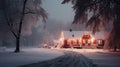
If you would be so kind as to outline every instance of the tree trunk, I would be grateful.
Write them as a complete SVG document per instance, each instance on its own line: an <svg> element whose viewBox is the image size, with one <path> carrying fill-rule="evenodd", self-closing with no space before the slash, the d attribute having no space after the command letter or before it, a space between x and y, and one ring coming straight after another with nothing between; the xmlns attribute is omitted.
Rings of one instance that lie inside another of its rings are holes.
<svg viewBox="0 0 120 67"><path fill-rule="evenodd" d="M17 38L16 39L16 47L15 51L16 53L20 52L20 37L19 37Z"/></svg>
<svg viewBox="0 0 120 67"><path fill-rule="evenodd" d="M22 27L24 17L25 13L24 15L25 11L25 7L27 2L27 0L24 0L23 4L22 13L20 20L19 28L18 33L18 37L16 37L16 47L15 52L17 52L15 53L20 52L20 40Z"/></svg>

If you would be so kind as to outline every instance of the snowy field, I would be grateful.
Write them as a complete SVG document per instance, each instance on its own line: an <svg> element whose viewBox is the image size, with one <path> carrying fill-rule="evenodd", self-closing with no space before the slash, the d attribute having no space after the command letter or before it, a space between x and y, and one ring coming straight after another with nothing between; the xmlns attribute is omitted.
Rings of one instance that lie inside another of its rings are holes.
<svg viewBox="0 0 120 67"><path fill-rule="evenodd" d="M12 52L12 49L7 49L0 52L0 67L20 67L18 66L23 67L93 67L93 65L91 61L92 60L90 60L79 53L78 53L71 51L65 51L61 49L61 50L56 49L52 49L36 48L27 48L25 49L24 47L20 53L16 53Z"/></svg>
<svg viewBox="0 0 120 67"><path fill-rule="evenodd" d="M27 65L21 66L22 67L94 67L93 63L91 62L92 61L82 55L78 53L69 51L62 51L66 54L62 56L55 59L42 62L35 63Z"/></svg>
<svg viewBox="0 0 120 67"><path fill-rule="evenodd" d="M66 50L66 51L74 51L74 52L77 52L87 57L88 58L91 59L94 65L95 65L95 67L120 67L120 52L109 52L107 50L102 50L102 49L62 49L62 50ZM60 49L61 50L61 49Z"/></svg>
<svg viewBox="0 0 120 67"><path fill-rule="evenodd" d="M120 55L119 53L115 54L110 52L99 49L58 49L52 48L52 49L36 48L23 48L21 52L19 53L15 53L14 54L13 49L6 49L6 50L2 48L0 52L0 67L19 67L17 66L24 67L120 67Z"/></svg>
<svg viewBox="0 0 120 67"><path fill-rule="evenodd" d="M40 61L44 61L56 58L60 56L64 55L64 53L60 51L55 50L53 49L54 50L50 49L37 48L33 48L21 49L23 50L19 53L14 53L12 49L4 49L3 51L3 47L0 52L0 67L15 67L28 64L40 62Z"/></svg>

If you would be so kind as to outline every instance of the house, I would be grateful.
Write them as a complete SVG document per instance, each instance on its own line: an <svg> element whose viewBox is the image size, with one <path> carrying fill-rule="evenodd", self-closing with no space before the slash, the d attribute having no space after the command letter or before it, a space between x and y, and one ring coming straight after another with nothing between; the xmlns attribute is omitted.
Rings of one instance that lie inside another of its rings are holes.
<svg viewBox="0 0 120 67"><path fill-rule="evenodd" d="M94 34L92 34L92 31L62 31L61 34L61 36L57 43L56 48L59 44L59 47L65 47L66 48L71 47L75 47L79 48L77 47L90 46L94 46L92 45L96 46L100 45L100 48L104 46L103 45L105 41L105 32L104 31L98 32ZM83 37L84 35L84 39Z"/></svg>
<svg viewBox="0 0 120 67"><path fill-rule="evenodd" d="M99 39L105 39L105 32L103 32L105 31L97 32L94 34L92 34L92 31L71 31L73 32L67 31L63 31L64 35L64 38L80 38L85 32L87 32L93 36L94 38ZM74 37L73 36L74 34Z"/></svg>

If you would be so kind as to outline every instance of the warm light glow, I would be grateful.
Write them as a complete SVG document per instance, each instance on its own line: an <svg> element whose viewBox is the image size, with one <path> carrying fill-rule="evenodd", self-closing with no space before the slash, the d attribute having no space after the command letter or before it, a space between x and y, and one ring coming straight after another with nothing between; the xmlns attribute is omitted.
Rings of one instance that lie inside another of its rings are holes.
<svg viewBox="0 0 120 67"><path fill-rule="evenodd" d="M61 38L64 39L64 34L62 30L61 34Z"/></svg>
<svg viewBox="0 0 120 67"><path fill-rule="evenodd" d="M62 30L60 37L60 39L59 39L62 44L63 44L64 38L64 34Z"/></svg>
<svg viewBox="0 0 120 67"><path fill-rule="evenodd" d="M86 32L83 34L88 35L89 35L89 32Z"/></svg>
<svg viewBox="0 0 120 67"><path fill-rule="evenodd" d="M63 41L64 41L64 38L61 38L58 40Z"/></svg>
<svg viewBox="0 0 120 67"><path fill-rule="evenodd" d="M93 44L94 41L95 39L93 36L91 40Z"/></svg>
<svg viewBox="0 0 120 67"><path fill-rule="evenodd" d="M82 38L80 38L79 41L82 42Z"/></svg>

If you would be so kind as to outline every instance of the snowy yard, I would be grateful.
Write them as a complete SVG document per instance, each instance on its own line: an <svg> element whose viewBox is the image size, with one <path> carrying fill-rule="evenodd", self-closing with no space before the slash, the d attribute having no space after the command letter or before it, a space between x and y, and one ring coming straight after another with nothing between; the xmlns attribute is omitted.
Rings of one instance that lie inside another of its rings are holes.
<svg viewBox="0 0 120 67"><path fill-rule="evenodd" d="M109 53L106 51L98 49L53 49L55 48L51 49L37 48L29 48L25 49L25 48L19 53L13 53L11 49L8 49L0 52L0 67L14 67L18 66L25 67L120 67L119 60L120 62L120 54L117 54L119 55Z"/></svg>
<svg viewBox="0 0 120 67"><path fill-rule="evenodd" d="M21 49L23 50L19 53L13 53L11 49L8 49L4 51L0 52L0 67L19 67L17 66L24 67L93 67L93 65L91 61L91 60L88 59L82 55L78 53L71 51L67 51L55 49L51 49L37 48L27 48L25 49Z"/></svg>
<svg viewBox="0 0 120 67"><path fill-rule="evenodd" d="M66 54L62 56L55 59L42 62L35 63L22 66L20 67L94 67L93 63L92 62L92 61L80 54L75 52L69 51L62 51Z"/></svg>
<svg viewBox="0 0 120 67"><path fill-rule="evenodd" d="M68 51L72 51L77 52L83 55L92 60L93 64L97 66L95 67L120 67L120 52L109 52L105 50L99 49L62 49Z"/></svg>
<svg viewBox="0 0 120 67"><path fill-rule="evenodd" d="M19 53L15 53L10 49L5 50L1 52L0 53L0 67L14 67L18 66L23 65L34 63L36 63L42 61L53 59L58 57L64 55L64 53L59 51L47 49L39 48L28 48L26 49L21 49L23 50Z"/></svg>

